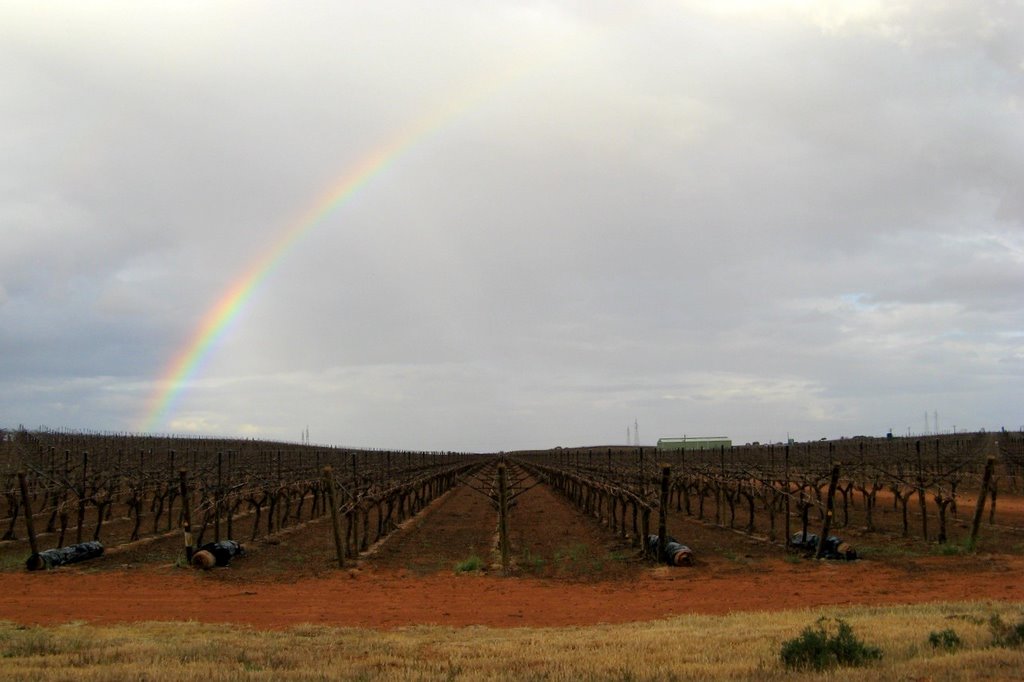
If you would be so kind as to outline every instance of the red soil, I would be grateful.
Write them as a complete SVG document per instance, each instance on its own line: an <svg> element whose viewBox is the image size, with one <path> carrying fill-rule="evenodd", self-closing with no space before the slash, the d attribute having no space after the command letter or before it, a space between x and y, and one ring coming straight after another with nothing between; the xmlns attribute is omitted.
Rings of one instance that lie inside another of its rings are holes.
<svg viewBox="0 0 1024 682"><path fill-rule="evenodd" d="M404 571L339 572L328 577L289 583L238 583L215 580L211 575L150 569L137 571L88 573L66 571L38 574L12 573L0 575L0 619L29 624L52 624L78 620L107 623L159 620L243 623L260 628L281 628L301 623L389 628L416 624L514 626L557 626L640 621L690 613L717 614L831 605L912 603L990 599L1024 601L1024 582L1018 580L1024 565L1022 557L999 556L965 562L964 558L946 557L913 561L901 569L865 561L846 564L809 562L793 565L780 560L721 576L701 568L650 568L634 581L565 582L541 579L449 574L414 576Z"/></svg>

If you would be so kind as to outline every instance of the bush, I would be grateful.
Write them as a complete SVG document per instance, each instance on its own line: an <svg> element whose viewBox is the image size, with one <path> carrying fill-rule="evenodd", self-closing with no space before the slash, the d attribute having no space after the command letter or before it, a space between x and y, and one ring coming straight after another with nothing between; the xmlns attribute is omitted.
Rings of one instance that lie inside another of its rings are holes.
<svg viewBox="0 0 1024 682"><path fill-rule="evenodd" d="M933 648L951 651L959 648L963 644L955 631L951 629L946 629L938 632L932 631L929 636L929 642Z"/></svg>
<svg viewBox="0 0 1024 682"><path fill-rule="evenodd" d="M456 573L469 572L480 570L484 567L484 562L479 556L471 555L470 557L463 561L456 564L455 569Z"/></svg>
<svg viewBox="0 0 1024 682"><path fill-rule="evenodd" d="M1005 623L999 615L992 615L989 622L989 626L993 636L993 645L1003 647L1020 647L1024 642L1024 620L1013 625Z"/></svg>
<svg viewBox="0 0 1024 682"><path fill-rule="evenodd" d="M786 669L808 669L821 670L837 666L858 666L883 657L880 649L863 643L855 637L850 626L842 619L830 619L822 617L812 626L805 628L798 637L784 642L780 651L780 657ZM830 633L826 627L831 620L835 622L835 634Z"/></svg>

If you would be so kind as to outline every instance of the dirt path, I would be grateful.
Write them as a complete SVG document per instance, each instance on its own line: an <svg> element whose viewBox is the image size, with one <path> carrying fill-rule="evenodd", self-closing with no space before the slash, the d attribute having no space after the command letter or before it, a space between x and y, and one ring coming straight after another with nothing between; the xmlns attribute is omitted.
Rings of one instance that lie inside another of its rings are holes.
<svg viewBox="0 0 1024 682"><path fill-rule="evenodd" d="M524 492L517 497L510 513L510 534L515 568L519 575L581 579L621 579L633 576L639 571L640 562L635 560L636 551L630 548L627 542L618 538L594 518L585 515L563 497L545 485L534 485L535 479L528 477L523 482Z"/></svg>
<svg viewBox="0 0 1024 682"><path fill-rule="evenodd" d="M832 605L909 603L989 599L1024 602L1024 582L1020 581L1024 558L1001 556L965 560L961 557L932 558L911 562L900 568L864 561L848 564L774 561L749 569L721 574L705 567L644 569L634 581L573 582L444 573L417 577L409 571L336 572L326 577L289 583L223 581L212 575L170 569L90 573L66 569L40 574L0 573L0 619L32 624L51 624L79 620L102 623L160 620L244 623L260 628L281 628L301 623L386 628L419 624L513 626L557 626L640 621L687 613L716 614Z"/></svg>
<svg viewBox="0 0 1024 682"><path fill-rule="evenodd" d="M634 574L640 562L632 561L635 553L592 518L586 516L546 486L534 485L535 479L525 477L520 488L526 491L517 497L510 509L510 533L514 570L521 576L585 579L615 579ZM460 486L418 520L389 537L364 563L372 569L407 569L418 575L442 572L451 573L455 565L471 556L477 556L496 571L500 562L496 549L497 512L490 500L480 492L467 486ZM494 474L491 468L474 481L475 486L486 488Z"/></svg>
<svg viewBox="0 0 1024 682"><path fill-rule="evenodd" d="M408 569L419 575L441 571L451 572L456 564L475 556L488 563L493 547L497 521L496 511L485 496L463 484L452 491L433 508L426 510L424 516L393 534L365 562L368 567L393 569Z"/></svg>

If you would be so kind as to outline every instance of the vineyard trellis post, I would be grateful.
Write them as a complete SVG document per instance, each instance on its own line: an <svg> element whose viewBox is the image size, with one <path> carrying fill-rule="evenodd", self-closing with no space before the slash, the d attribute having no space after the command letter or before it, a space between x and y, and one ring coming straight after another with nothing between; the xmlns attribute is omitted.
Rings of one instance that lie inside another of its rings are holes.
<svg viewBox="0 0 1024 682"><path fill-rule="evenodd" d="M915 444L917 459L918 470L917 483L917 491L919 504L922 520L922 537L926 542L928 539L928 520L927 507L925 493L925 481L923 468L922 451L922 445L920 440L917 440Z"/></svg>
<svg viewBox="0 0 1024 682"><path fill-rule="evenodd" d="M222 504L223 500L223 451L217 450L217 486L214 495L215 528L214 537L215 542L219 543L221 540Z"/></svg>
<svg viewBox="0 0 1024 682"><path fill-rule="evenodd" d="M503 574L507 576L510 572L510 552L508 532L508 487L506 467L505 462L500 462L497 467L498 488L499 534L499 545Z"/></svg>
<svg viewBox="0 0 1024 682"><path fill-rule="evenodd" d="M174 487L175 455L175 450L170 448L169 454L168 489L168 507L167 511L168 517L168 522L167 531L171 532L173 521L173 508L175 497L173 493Z"/></svg>
<svg viewBox="0 0 1024 682"><path fill-rule="evenodd" d="M824 555L826 544L831 528L834 512L834 498L838 482L840 469L838 464L834 464L832 469L826 501L826 510L821 533L816 554L816 558L821 559Z"/></svg>
<svg viewBox="0 0 1024 682"><path fill-rule="evenodd" d="M989 487L990 496L989 519L988 523L991 525L995 523L996 504L998 489L998 478L994 478L990 480Z"/></svg>
<svg viewBox="0 0 1024 682"><path fill-rule="evenodd" d="M187 562L191 563L194 550L192 532L192 524L188 480L188 472L184 469L179 471L180 492L182 499L182 525L184 536L185 549Z"/></svg>
<svg viewBox="0 0 1024 682"><path fill-rule="evenodd" d="M341 532L334 480L332 467L327 466L323 468L323 478L327 493L331 516L333 536L339 568L344 568L345 550Z"/></svg>
<svg viewBox="0 0 1024 682"><path fill-rule="evenodd" d="M33 515L25 471L20 471L17 475L20 487L25 518L25 523L32 555L35 555L39 553L38 543L34 525Z"/></svg>
<svg viewBox="0 0 1024 682"><path fill-rule="evenodd" d="M661 475L662 474L659 510L659 524L657 553L655 559L658 560L665 555L665 551L667 542L667 519L669 499L669 490L671 474L671 469L669 465L665 463L662 467ZM644 547L649 546L645 538Z"/></svg>
<svg viewBox="0 0 1024 682"><path fill-rule="evenodd" d="M639 447L637 452L638 470L638 489L641 495L646 495L646 489L644 471L644 457L643 448Z"/></svg>
<svg viewBox="0 0 1024 682"><path fill-rule="evenodd" d="M987 459L982 479L981 488L979 492L968 544L969 549L973 550L976 546L979 529L984 510L985 503L995 463L995 457L991 455Z"/></svg>
<svg viewBox="0 0 1024 682"><path fill-rule="evenodd" d="M357 453L352 450L351 455L352 485L352 490L351 495L353 503L356 497L356 493L358 489L358 474Z"/></svg>
<svg viewBox="0 0 1024 682"><path fill-rule="evenodd" d="M66 488L61 494L61 508L60 520L61 526L58 541L58 547L63 547L68 523L69 513L66 507L68 495ZM70 458L71 454L70 450L65 449L63 476L65 482L70 481Z"/></svg>
<svg viewBox="0 0 1024 682"><path fill-rule="evenodd" d="M80 488L78 492L78 501L76 527L76 544L82 543L83 539L83 529L85 517L86 494L88 462L88 451L84 451L82 457L82 472L80 482Z"/></svg>
<svg viewBox="0 0 1024 682"><path fill-rule="evenodd" d="M785 546L788 548L791 544L791 530L790 477L789 462L790 448L790 444L787 443L784 452L784 475L785 495L784 499L785 505Z"/></svg>
<svg viewBox="0 0 1024 682"><path fill-rule="evenodd" d="M719 446L719 479L716 483L715 488L715 500L716 504L715 515L715 523L720 526L724 524L724 509L723 486L726 479L724 459L724 446Z"/></svg>

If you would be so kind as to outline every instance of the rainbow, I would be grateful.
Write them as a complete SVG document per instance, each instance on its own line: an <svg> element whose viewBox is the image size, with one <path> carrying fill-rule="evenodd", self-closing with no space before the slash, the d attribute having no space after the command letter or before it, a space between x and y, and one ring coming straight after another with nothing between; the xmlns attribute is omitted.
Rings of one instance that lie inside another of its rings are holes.
<svg viewBox="0 0 1024 682"><path fill-rule="evenodd" d="M358 191L418 143L449 124L497 89L495 78L466 92L463 96L433 110L427 115L401 128L384 143L363 156L329 184L325 190L281 232L269 247L264 251L230 284L204 316L195 331L175 355L157 382L137 431L153 432L166 423L185 390L200 372L214 349L246 308L255 293L305 235L345 203ZM525 66L496 80L503 84L525 71Z"/></svg>
<svg viewBox="0 0 1024 682"><path fill-rule="evenodd" d="M430 110L423 116L410 122L343 172L295 219L289 223L271 244L222 294L204 316L201 322L158 379L136 431L151 432L166 424L185 390L196 377L232 324L242 313L260 286L274 271L302 238L345 203L359 190L420 142L446 127L516 81L571 52L569 45L584 42L598 44L605 32L617 25L629 24L620 18L605 29L566 40L557 40L544 49L532 49L528 55L497 73L493 72L459 90L457 95Z"/></svg>

